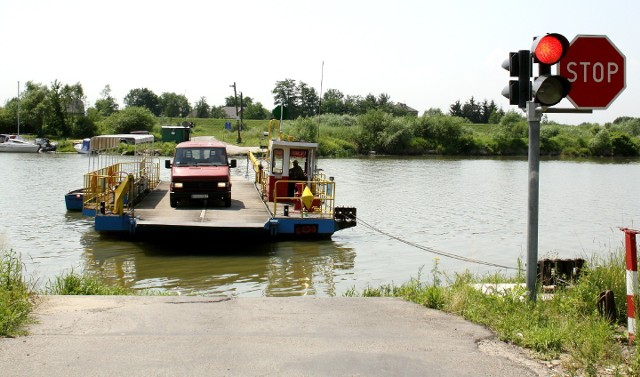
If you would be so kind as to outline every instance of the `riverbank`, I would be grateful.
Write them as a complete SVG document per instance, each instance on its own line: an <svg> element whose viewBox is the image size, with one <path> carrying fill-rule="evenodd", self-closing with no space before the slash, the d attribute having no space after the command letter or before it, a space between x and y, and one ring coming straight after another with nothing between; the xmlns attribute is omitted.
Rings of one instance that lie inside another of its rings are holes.
<svg viewBox="0 0 640 377"><path fill-rule="evenodd" d="M556 372L521 349L496 340L491 331L455 316L395 298L230 298L155 296L40 296L34 314L38 322L29 327L29 336L0 339L0 370L7 376L52 376L120 375L137 376L160 375L217 376L426 376L556 376Z"/></svg>

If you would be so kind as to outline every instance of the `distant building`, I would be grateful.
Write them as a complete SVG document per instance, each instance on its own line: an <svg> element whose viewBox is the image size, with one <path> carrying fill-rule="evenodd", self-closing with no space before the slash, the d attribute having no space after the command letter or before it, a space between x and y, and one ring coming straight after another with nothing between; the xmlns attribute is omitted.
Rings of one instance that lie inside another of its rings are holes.
<svg viewBox="0 0 640 377"><path fill-rule="evenodd" d="M397 103L396 106L399 109L404 112L417 116L418 114L418 110L416 110L410 107L403 103Z"/></svg>

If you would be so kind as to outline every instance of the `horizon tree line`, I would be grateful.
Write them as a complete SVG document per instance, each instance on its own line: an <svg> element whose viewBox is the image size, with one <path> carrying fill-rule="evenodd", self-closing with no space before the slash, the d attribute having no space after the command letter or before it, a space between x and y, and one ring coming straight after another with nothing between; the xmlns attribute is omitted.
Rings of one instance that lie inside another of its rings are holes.
<svg viewBox="0 0 640 377"><path fill-rule="evenodd" d="M31 81L27 82L19 98L15 97L9 100L0 110L0 133L14 133L19 118L20 132L39 136L62 137L83 137L96 131L96 122L122 111L116 99L112 96L110 86L106 84L93 106L86 104L86 98L81 84L68 85L55 80L48 86ZM320 114L361 115L375 109L396 116L417 116L417 111L402 103L394 103L388 94L347 95L336 89L329 89L320 97L315 88L301 81L297 82L291 78L276 82L272 91L274 103L286 106L285 119L292 120L301 117L312 117ZM230 95L224 99L224 105L212 106L207 103L206 97L200 97L192 106L185 95L167 92L158 95L148 88L135 88L130 90L124 98L125 108L138 107L146 109L155 117L182 118L188 117L225 119L229 117L223 107L235 107L239 98ZM496 106L494 101L478 103L472 98L463 104L457 101L449 107L449 115L462 117L473 123L497 123L504 112ZM254 119L261 120L273 118L271 111L248 96L242 96L242 104L237 103L242 112L243 119ZM441 112L437 109L429 109L428 112Z"/></svg>

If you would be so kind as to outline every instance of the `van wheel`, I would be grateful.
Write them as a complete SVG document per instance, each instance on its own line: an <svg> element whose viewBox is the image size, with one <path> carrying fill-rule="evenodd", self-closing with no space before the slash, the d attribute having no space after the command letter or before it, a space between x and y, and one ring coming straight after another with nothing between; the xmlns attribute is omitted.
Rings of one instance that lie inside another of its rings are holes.
<svg viewBox="0 0 640 377"><path fill-rule="evenodd" d="M170 198L170 205L172 208L176 208L177 206L177 199L173 198Z"/></svg>
<svg viewBox="0 0 640 377"><path fill-rule="evenodd" d="M224 199L224 203L225 207L230 207L231 205L231 197L228 197Z"/></svg>

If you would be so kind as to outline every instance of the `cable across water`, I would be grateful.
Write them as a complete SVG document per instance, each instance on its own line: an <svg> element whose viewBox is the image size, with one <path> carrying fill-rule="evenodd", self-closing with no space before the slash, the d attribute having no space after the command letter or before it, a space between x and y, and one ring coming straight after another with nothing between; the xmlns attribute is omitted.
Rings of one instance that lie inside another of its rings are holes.
<svg viewBox="0 0 640 377"><path fill-rule="evenodd" d="M377 232L385 235L398 241L413 247L438 255L467 262L485 265L495 267L513 270L517 270L518 268L479 260L466 257L443 251L437 250L433 248L417 244L406 240L383 231L371 225L364 221L360 217L356 220L359 224L363 225L368 228Z"/></svg>

